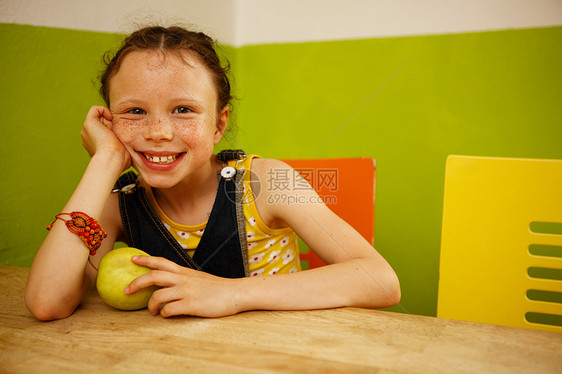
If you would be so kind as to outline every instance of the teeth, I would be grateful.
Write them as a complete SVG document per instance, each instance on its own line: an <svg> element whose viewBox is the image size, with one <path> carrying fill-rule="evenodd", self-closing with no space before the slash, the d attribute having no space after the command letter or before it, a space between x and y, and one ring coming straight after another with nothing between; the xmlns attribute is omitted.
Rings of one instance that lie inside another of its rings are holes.
<svg viewBox="0 0 562 374"><path fill-rule="evenodd" d="M156 163L162 163L167 164L165 163L170 163L176 160L178 156L176 153L176 155L160 156L152 156L144 154L145 157L150 161Z"/></svg>

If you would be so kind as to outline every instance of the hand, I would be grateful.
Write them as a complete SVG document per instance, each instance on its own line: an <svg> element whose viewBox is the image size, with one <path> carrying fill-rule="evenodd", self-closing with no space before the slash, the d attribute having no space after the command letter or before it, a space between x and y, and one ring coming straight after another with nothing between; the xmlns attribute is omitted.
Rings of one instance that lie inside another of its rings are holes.
<svg viewBox="0 0 562 374"><path fill-rule="evenodd" d="M154 269L132 281L125 289L125 294L132 294L143 288L154 285L164 287L154 292L148 304L148 308L151 314L166 317L177 315L191 315L205 317L221 317L235 314L239 312L234 289L236 279L222 278L198 271L180 266L173 262L161 257L143 256L133 256L132 261L136 264Z"/></svg>
<svg viewBox="0 0 562 374"><path fill-rule="evenodd" d="M121 171L127 169L131 164L131 159L129 154L112 130L112 122L113 116L107 107L99 106L92 106L87 115L81 132L82 140L82 144L92 158L96 154L102 154L106 153L110 159L119 162L121 166Z"/></svg>

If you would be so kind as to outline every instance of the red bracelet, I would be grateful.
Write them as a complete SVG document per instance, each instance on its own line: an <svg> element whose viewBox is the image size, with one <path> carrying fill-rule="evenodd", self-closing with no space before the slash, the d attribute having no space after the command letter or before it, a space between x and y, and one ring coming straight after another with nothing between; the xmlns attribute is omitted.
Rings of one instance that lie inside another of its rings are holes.
<svg viewBox="0 0 562 374"><path fill-rule="evenodd" d="M95 255L97 250L101 245L102 241L107 235L96 220L85 213L76 211L69 213L61 213L55 216L55 220L47 226L47 230L51 230L53 225L57 219L64 221L69 231L79 236L81 240L85 243L89 250L91 255ZM67 215L72 218L67 220L60 216Z"/></svg>

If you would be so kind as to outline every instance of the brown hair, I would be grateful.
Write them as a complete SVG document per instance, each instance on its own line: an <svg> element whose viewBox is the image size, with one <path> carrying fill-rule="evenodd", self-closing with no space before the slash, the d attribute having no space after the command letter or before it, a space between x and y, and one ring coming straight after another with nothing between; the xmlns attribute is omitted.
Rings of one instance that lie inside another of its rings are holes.
<svg viewBox="0 0 562 374"><path fill-rule="evenodd" d="M189 52L198 58L207 68L210 73L217 92L217 112L232 101L230 81L227 75L231 67L227 59L223 67L216 51L216 42L204 33L190 31L178 26L165 27L159 26L149 26L135 31L124 40L119 50L114 55L111 51L105 52L104 59L105 69L100 77L100 94L108 108L110 104L109 95L109 81L118 71L125 56L131 52L142 50L156 50L174 53L183 58L182 53Z"/></svg>

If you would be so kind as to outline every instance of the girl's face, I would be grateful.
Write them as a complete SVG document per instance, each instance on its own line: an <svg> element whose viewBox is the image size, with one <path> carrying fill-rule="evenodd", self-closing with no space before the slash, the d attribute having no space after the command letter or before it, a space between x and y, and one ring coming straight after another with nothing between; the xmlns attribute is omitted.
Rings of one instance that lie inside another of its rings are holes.
<svg viewBox="0 0 562 374"><path fill-rule="evenodd" d="M182 181L202 176L209 171L210 161L214 146L221 138L225 129L229 113L227 106L217 113L217 94L210 75L205 66L195 58L185 54L185 61L173 54L165 54L155 51L135 51L128 54L123 60L119 70L110 80L109 92L113 122L113 131L131 155L133 166L150 186L161 188L173 187Z"/></svg>

